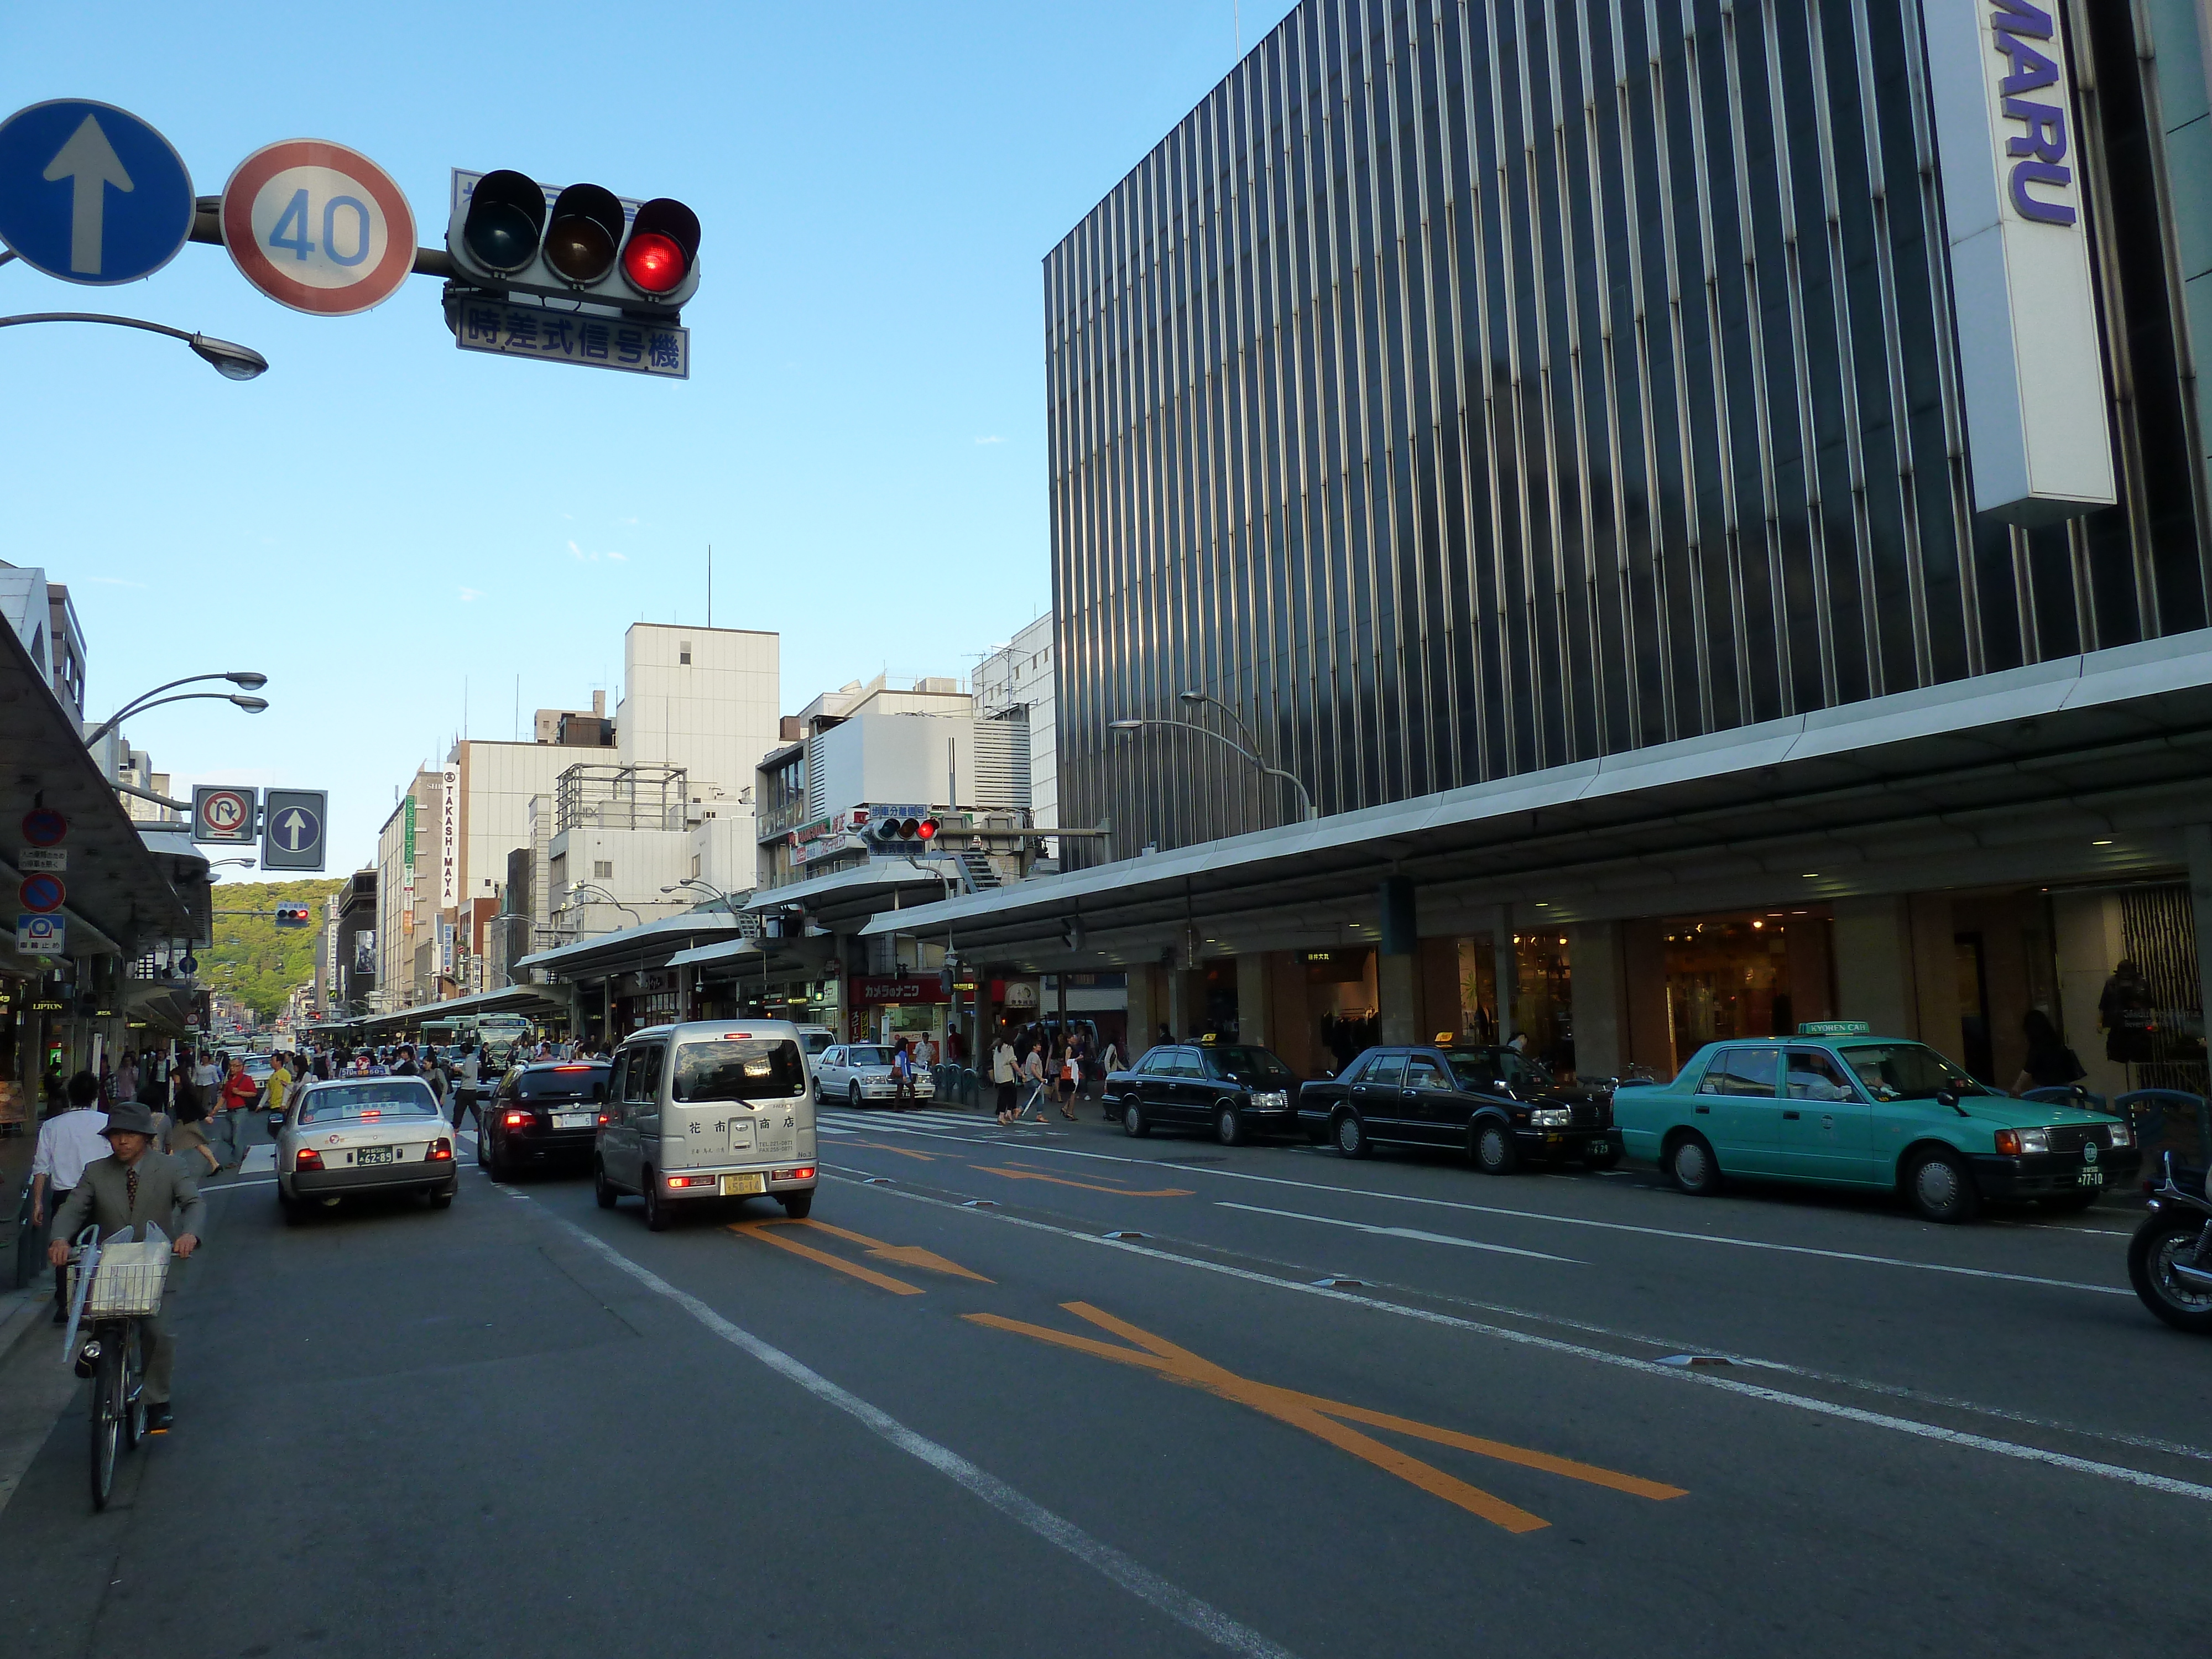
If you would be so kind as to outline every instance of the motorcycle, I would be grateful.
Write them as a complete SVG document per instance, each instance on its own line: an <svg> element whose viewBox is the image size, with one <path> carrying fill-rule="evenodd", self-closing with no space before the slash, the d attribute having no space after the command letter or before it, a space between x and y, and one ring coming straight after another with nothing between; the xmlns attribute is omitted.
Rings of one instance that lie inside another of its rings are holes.
<svg viewBox="0 0 2212 1659"><path fill-rule="evenodd" d="M2196 1334L2212 1334L2212 1199L2208 1199L2204 1180L2198 1176L2192 1193L2177 1176L2171 1151L2164 1156L2164 1181L2149 1194L2147 1215L2130 1241L2128 1261L2130 1280L2140 1299L2157 1317L2174 1328Z"/></svg>

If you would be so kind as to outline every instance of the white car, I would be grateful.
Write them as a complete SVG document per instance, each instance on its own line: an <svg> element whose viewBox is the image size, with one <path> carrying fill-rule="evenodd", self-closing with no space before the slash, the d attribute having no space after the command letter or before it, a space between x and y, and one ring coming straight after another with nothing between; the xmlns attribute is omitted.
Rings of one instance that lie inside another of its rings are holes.
<svg viewBox="0 0 2212 1659"><path fill-rule="evenodd" d="M858 1108L871 1101L896 1099L898 1084L893 1063L894 1048L879 1044L832 1045L819 1056L813 1066L813 1096L818 1104L842 1099L850 1107ZM933 1082L928 1073L917 1066L914 1074L914 1095L918 1101L933 1098Z"/></svg>
<svg viewBox="0 0 2212 1659"><path fill-rule="evenodd" d="M277 1199L288 1223L297 1224L312 1205L336 1207L344 1197L395 1192L426 1194L434 1209L450 1206L459 1182L451 1132L428 1085L418 1077L351 1078L307 1084L289 1098L276 1147Z"/></svg>

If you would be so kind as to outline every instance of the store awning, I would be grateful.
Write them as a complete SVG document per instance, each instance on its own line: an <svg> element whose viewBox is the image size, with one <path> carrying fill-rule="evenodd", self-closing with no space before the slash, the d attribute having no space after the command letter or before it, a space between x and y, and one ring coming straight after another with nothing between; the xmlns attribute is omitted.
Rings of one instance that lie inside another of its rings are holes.
<svg viewBox="0 0 2212 1659"><path fill-rule="evenodd" d="M513 965L517 969L544 971L567 981L666 966L672 956L703 941L726 939L738 931L738 922L725 910L694 911L608 933L521 957Z"/></svg>
<svg viewBox="0 0 2212 1659"><path fill-rule="evenodd" d="M1056 876L874 916L863 933L948 935L964 957L1078 968L1148 959L1199 922L1208 942L1278 949L1331 932L1345 940L1374 938L1378 882L1395 874L1415 884L1425 933L1433 916L1507 903L1534 903L1546 924L1679 913L1723 902L1796 902L1995 882L2135 877L2177 864L2182 824L2212 821L2212 629L2009 671Z"/></svg>
<svg viewBox="0 0 2212 1659"><path fill-rule="evenodd" d="M70 923L64 951L72 956L115 950L131 957L154 939L202 937L206 915L203 896L196 911L179 890L179 884L195 878L204 896L205 864L186 842L181 860L151 849L85 745L76 714L59 702L14 629L0 626L0 819L9 854L21 842L15 827L33 807L53 808L67 818L67 903L62 913ZM14 886L22 874L0 854L0 877ZM19 959L7 965L31 968L37 964Z"/></svg>
<svg viewBox="0 0 2212 1659"><path fill-rule="evenodd" d="M759 941L748 939L737 939L686 949L672 957L665 965L673 968L732 962L740 957L762 955L763 946Z"/></svg>
<svg viewBox="0 0 2212 1659"><path fill-rule="evenodd" d="M427 1021L438 1021L501 1012L536 1015L567 1012L566 999L541 986L520 985L425 1004L345 1023L368 1032L418 1027Z"/></svg>

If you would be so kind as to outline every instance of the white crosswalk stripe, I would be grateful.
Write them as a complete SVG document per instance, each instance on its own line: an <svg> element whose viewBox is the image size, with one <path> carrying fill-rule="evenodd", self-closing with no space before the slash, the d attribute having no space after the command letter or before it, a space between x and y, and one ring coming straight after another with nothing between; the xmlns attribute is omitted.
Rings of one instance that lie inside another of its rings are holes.
<svg viewBox="0 0 2212 1659"><path fill-rule="evenodd" d="M817 1108L817 1123L819 1129L841 1133L890 1132L903 1128L956 1129L997 1128L995 1119L988 1113L934 1109L861 1110L837 1108Z"/></svg>

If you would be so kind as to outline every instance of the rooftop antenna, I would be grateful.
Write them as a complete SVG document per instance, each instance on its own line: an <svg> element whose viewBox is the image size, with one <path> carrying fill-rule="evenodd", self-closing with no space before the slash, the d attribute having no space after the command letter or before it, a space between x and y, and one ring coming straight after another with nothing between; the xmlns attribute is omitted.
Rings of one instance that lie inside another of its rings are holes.
<svg viewBox="0 0 2212 1659"><path fill-rule="evenodd" d="M710 630L713 627L712 612L714 567L711 544L707 545L707 626Z"/></svg>

